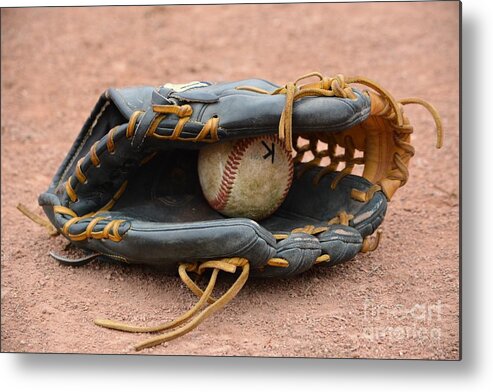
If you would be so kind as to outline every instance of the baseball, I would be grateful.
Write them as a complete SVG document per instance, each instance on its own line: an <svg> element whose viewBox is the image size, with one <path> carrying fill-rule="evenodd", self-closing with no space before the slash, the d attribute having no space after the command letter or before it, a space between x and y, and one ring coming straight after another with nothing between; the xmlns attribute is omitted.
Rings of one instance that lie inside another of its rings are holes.
<svg viewBox="0 0 493 392"><path fill-rule="evenodd" d="M198 172L201 186L205 197L212 208L224 215L231 217L243 217L258 220L265 218L274 213L284 200L291 185L293 174L293 160L291 154L277 136L269 135L218 143L202 148L199 154L198 163Z"/></svg>

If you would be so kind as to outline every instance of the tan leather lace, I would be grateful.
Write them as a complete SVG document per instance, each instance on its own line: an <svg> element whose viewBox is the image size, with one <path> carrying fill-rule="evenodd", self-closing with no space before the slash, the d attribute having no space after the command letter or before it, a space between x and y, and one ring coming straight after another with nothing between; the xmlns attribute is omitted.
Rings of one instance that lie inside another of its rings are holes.
<svg viewBox="0 0 493 392"><path fill-rule="evenodd" d="M171 322L161 324L149 327L135 326L104 319L99 319L95 320L95 324L106 328L129 332L159 332L168 330L169 332L162 334L146 340L135 346L136 350L152 347L177 338L187 333L198 326L199 324L218 310L222 308L236 296L248 279L250 265L247 260L243 258L223 258L225 259L207 261L200 264L193 263L191 264L184 263L180 265L179 272L185 284L189 286L195 294L199 296L199 301L189 310ZM231 273L235 273L237 268L241 268L241 273L231 287L218 299L214 299L211 295L214 288L219 271ZM187 272L192 271L200 275L207 269L212 269L211 277L205 291L200 290L196 284L190 279ZM201 309L207 301L209 303L202 311Z"/></svg>
<svg viewBox="0 0 493 392"><path fill-rule="evenodd" d="M305 75L290 83L271 92L253 86L241 86L236 89L271 95L286 94L286 100L285 107L282 113L279 125L279 139L284 140L289 151L293 150L293 130L292 121L294 102L302 98L310 96L333 96L342 98L355 99L356 95L349 84L360 84L371 88L385 98L389 106L384 114L392 123L396 136L396 144L410 155L414 154L414 148L398 136L412 132L412 127L405 124L402 111L399 105L418 104L426 108L431 114L436 124L437 136L436 148L442 147L443 132L441 119L436 109L429 103L419 98L409 98L398 101L385 89L375 82L367 78L361 77L350 77L346 78L340 74L335 77L326 77L317 72L313 72ZM297 155L296 162L300 162L305 151L311 151L314 155L314 160L308 164L305 170L312 166L318 166L322 158L330 156L331 164L320 172L314 181L319 181L321 177L331 171L335 171L338 163L342 161L346 163L345 167L333 182L333 189L343 177L351 173L355 164L364 164L364 158L354 158L354 146L350 137L346 139L345 156L335 156L335 146L324 151L318 151L316 136L314 136L308 145L296 147ZM409 175L403 157L397 155L394 159L396 168L387 176L391 179L400 179L404 185ZM315 76L320 81L303 85L298 82Z"/></svg>
<svg viewBox="0 0 493 392"><path fill-rule="evenodd" d="M125 191L128 181L124 181L120 187L110 200L109 202L96 212L87 214L79 217L72 209L64 206L54 206L53 208L55 213L71 216L71 218L65 222L61 230L64 235L73 241L83 241L89 238L100 239L108 239L117 242L121 241L122 237L119 232L119 227L127 221L119 219L113 220L106 217L97 216L97 214L110 210ZM70 233L70 227L79 222L88 218L92 218L84 231L78 234L74 234ZM101 230L95 231L96 225L102 222L103 220L106 226ZM67 180L67 184L71 183Z"/></svg>
<svg viewBox="0 0 493 392"><path fill-rule="evenodd" d="M430 104L421 98L409 98L398 100L394 99L388 91L375 82L363 77L354 77L344 78L341 74L334 78L323 77L320 73L314 73L303 76L294 83L276 90L270 94L287 94L286 105L282 117L292 115L292 103L296 100L309 95L332 95L344 98L353 98L354 94L348 84L362 84L376 91L386 104L381 111L371 115L381 118L394 135L393 144L403 152L394 154L391 158L393 166L387 173L381 173L381 179L394 180L400 181L400 187L408 181L409 174L407 163L414 154L414 148L408 141L409 134L413 133L413 128L404 118L402 106L410 104L418 104L424 107L432 116L435 122L437 138L436 143L437 148L442 147L443 131L441 119L436 109ZM298 171L300 176L313 167L322 166L322 168L314 178L314 184L318 184L322 177L337 170L340 163L345 165L331 183L331 188L334 189L342 178L352 173L356 165L363 165L367 163L365 156L355 156L356 152L355 143L350 131L343 131L343 136L330 133L321 133L303 134L302 137L308 139L308 143L302 144L299 135L295 136L296 143L294 147L296 153L295 162L301 163L306 153L310 152L313 156L311 160L302 164ZM375 192L382 189L379 180L366 192L353 190L352 197L360 201L367 201L371 199ZM296 85L301 80L315 75L321 81L301 86ZM291 121L285 120L279 124L286 129L279 134L292 134ZM365 122L362 122L362 129L354 132L364 134ZM329 163L323 166L321 161L325 158L329 158ZM338 147L342 147L344 151L341 155L336 153ZM256 91L258 90L242 86L242 89ZM326 149L322 148L320 142L328 144ZM323 89L329 89L331 93Z"/></svg>
<svg viewBox="0 0 493 392"><path fill-rule="evenodd" d="M17 209L23 214L31 220L41 226L45 227L51 236L55 236L59 234L56 228L52 225L50 221L43 217L33 212L24 205L20 203L17 205Z"/></svg>
<svg viewBox="0 0 493 392"><path fill-rule="evenodd" d="M205 123L200 131L195 138L187 138L181 137L181 134L185 125L190 119L193 112L192 107L188 105L179 106L175 105L153 105L153 112L162 114L154 119L149 128L147 135L156 138L166 140L173 140L197 142L215 142L219 140L217 133L219 125L219 117L212 117ZM156 132L158 126L163 119L170 114L176 115L179 119L171 135L167 136L158 134Z"/></svg>
<svg viewBox="0 0 493 392"><path fill-rule="evenodd" d="M302 98L310 96L321 96L330 97L335 96L345 98L355 99L356 97L352 89L345 83L343 75L338 75L333 78L325 77L316 71L305 75L301 77L294 82L289 82L284 86L277 89L272 92L269 92L260 88L249 86L240 86L236 89L243 90L264 94L275 95L282 94L286 95L286 100L285 107L281 115L278 134L280 140L284 141L288 151L292 151L293 147L292 134L292 121L294 102ZM321 82L298 86L298 82L311 77L318 77Z"/></svg>

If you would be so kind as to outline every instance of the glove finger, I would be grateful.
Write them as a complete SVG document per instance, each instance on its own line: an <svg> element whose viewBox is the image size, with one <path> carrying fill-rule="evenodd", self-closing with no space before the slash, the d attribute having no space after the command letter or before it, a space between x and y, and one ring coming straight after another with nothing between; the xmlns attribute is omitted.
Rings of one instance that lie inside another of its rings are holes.
<svg viewBox="0 0 493 392"><path fill-rule="evenodd" d="M277 243L276 249L277 253L275 257L285 259L290 264L286 267L276 267L266 266L265 269L252 271L251 276L272 277L286 277L299 274L309 269L314 265L317 258L322 252L320 244L316 237L305 233L294 233L287 238Z"/></svg>
<svg viewBox="0 0 493 392"><path fill-rule="evenodd" d="M324 254L328 254L330 256L330 260L326 263L322 263L321 265L332 266L352 259L360 250L362 246L363 240L359 231L349 226L341 225L331 225L328 230L318 235L318 239L322 250Z"/></svg>

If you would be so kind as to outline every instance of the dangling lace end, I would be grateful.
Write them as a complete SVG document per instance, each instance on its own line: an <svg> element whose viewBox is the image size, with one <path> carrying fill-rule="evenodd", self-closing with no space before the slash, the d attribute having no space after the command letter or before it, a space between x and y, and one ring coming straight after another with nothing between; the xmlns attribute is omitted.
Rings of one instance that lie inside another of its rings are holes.
<svg viewBox="0 0 493 392"><path fill-rule="evenodd" d="M435 122L437 135L436 148L439 149L443 146L443 126L442 121L437 109L432 105L428 102L420 98L406 98L399 101L402 105L413 104L418 104L426 108L433 118Z"/></svg>
<svg viewBox="0 0 493 392"><path fill-rule="evenodd" d="M195 315L202 307L208 299L214 288L219 270L214 268L209 283L199 300L192 308L174 320L170 322L149 327L143 326L136 326L127 324L105 319L98 319L94 320L94 324L105 328L118 330L126 332L136 333L141 332L158 332L176 327L183 323Z"/></svg>
<svg viewBox="0 0 493 392"><path fill-rule="evenodd" d="M141 332L157 332L177 328L172 331L147 340L134 347L137 351L163 343L177 338L187 333L198 326L201 322L231 301L238 293L248 279L249 271L249 265L247 260L242 258L228 258L230 259L213 260L202 263L198 268L196 264L181 264L179 269L180 275L188 277L186 270L194 271L200 274L206 269L212 269L212 273L207 287L203 292L194 284L197 290L192 290L196 295L200 290L201 294L199 301L188 311L176 319L170 322L151 327L130 325L106 319L97 319L93 322L99 326L120 331L136 333ZM241 274L229 290L216 300L212 299L211 294L215 285L219 271L224 271L232 273L236 272L237 267L243 268ZM200 310L207 301L213 302L199 313ZM184 280L188 287L191 286Z"/></svg>
<svg viewBox="0 0 493 392"><path fill-rule="evenodd" d="M46 219L36 214L27 208L27 207L20 203L19 202L16 208L23 214L31 220L41 226L45 227L51 236L55 236L59 235L59 233L55 227Z"/></svg>
<svg viewBox="0 0 493 392"><path fill-rule="evenodd" d="M199 299L203 296L204 292L190 277L186 271L190 271L197 272L197 265L194 263L182 263L179 267L178 273L183 282ZM212 303L217 300L211 295L207 298L207 302Z"/></svg>
<svg viewBox="0 0 493 392"><path fill-rule="evenodd" d="M378 229L375 235L373 236L369 236L364 239L360 252L365 253L373 251L377 248L380 242L383 231L382 229Z"/></svg>
<svg viewBox="0 0 493 392"><path fill-rule="evenodd" d="M222 308L235 297L247 281L249 273L249 265L246 259L236 258L230 260L238 267L242 268L242 272L238 278L226 293L225 293L216 301L207 307L193 319L186 324L168 333L157 336L146 340L136 345L134 350L139 351L145 348L149 348L177 338L186 334L195 328L208 317L218 310ZM228 261L221 260L214 263L217 265L217 263L228 264ZM219 270L215 268L213 272Z"/></svg>

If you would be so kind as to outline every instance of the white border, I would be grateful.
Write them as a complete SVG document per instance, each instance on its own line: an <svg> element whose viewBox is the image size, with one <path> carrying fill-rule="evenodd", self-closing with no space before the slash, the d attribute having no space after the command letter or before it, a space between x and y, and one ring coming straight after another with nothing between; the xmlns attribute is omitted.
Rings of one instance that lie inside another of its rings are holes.
<svg viewBox="0 0 493 392"><path fill-rule="evenodd" d="M462 215L463 245L462 252L463 274L463 360L459 362L349 360L329 360L230 358L205 358L183 357L178 358L102 356L0 354L0 379L4 390L96 391L103 390L134 391L185 391L195 388L201 391L212 387L215 391L258 390L308 391L313 390L345 391L354 390L369 392L374 391L485 391L493 385L491 366L493 359L492 335L493 263L490 250L492 217L491 194L486 184L491 183L491 155L493 128L491 124L492 48L492 24L489 2L482 0L463 0L464 37L463 44L463 151ZM33 1L12 0L0 2L1 7L7 6L135 4L135 1ZM148 0L144 4L174 3ZM204 3L197 1L179 1L188 4Z"/></svg>

